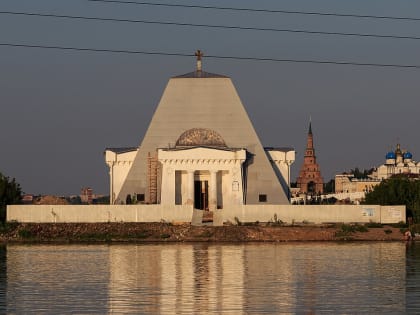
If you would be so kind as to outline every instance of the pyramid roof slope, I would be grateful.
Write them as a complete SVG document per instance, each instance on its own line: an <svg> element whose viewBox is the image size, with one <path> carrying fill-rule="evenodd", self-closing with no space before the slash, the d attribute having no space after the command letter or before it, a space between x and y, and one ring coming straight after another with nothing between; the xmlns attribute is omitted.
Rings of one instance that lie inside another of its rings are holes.
<svg viewBox="0 0 420 315"><path fill-rule="evenodd" d="M288 198L285 193L285 184L281 176L275 172L260 141L232 82L230 78L222 76L198 77L188 74L170 79L166 87L128 174L118 197L121 200L125 200L125 196L135 191L147 193L147 158L149 154L155 155L158 148L174 147L178 139L185 131L195 128L204 128L213 130L221 136L229 148L245 148L249 154L244 171L246 199L245 204L259 204L259 194L267 194L267 204L289 204Z"/></svg>

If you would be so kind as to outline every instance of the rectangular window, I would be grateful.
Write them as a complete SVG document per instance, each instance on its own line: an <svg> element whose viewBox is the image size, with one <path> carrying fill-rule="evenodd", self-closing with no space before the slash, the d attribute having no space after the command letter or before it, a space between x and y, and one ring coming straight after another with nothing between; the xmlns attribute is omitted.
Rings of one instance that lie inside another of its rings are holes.
<svg viewBox="0 0 420 315"><path fill-rule="evenodd" d="M145 200L145 194L137 194L137 201L140 202L144 202Z"/></svg>
<svg viewBox="0 0 420 315"><path fill-rule="evenodd" d="M259 197L259 202L267 202L267 195L265 194L260 194Z"/></svg>

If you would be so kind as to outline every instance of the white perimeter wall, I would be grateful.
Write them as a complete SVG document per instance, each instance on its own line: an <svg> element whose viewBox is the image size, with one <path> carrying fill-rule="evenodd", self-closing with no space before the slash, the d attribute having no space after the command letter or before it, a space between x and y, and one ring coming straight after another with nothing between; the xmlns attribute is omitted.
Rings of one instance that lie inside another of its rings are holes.
<svg viewBox="0 0 420 315"><path fill-rule="evenodd" d="M7 205L7 221L15 220L19 222L48 223L86 223L109 222L159 222L163 220L170 222L191 222L192 218L192 206L186 205L169 206L163 205Z"/></svg>
<svg viewBox="0 0 420 315"><path fill-rule="evenodd" d="M299 222L318 223L341 222L348 223L355 222L366 223L370 222L387 223L397 223L401 221L406 222L406 210L405 206L390 206L368 205L283 205L279 206L275 205L259 205L255 206L251 205L244 205L240 206L232 206L227 209L220 210L224 222L228 221L235 223L235 217L241 222L267 222L274 219L276 214L277 219L286 223Z"/></svg>
<svg viewBox="0 0 420 315"><path fill-rule="evenodd" d="M7 221L42 223L85 223L108 222L159 222L163 220L167 222L191 222L194 208L190 205L71 205L8 205L7 210ZM278 220L288 223L299 222L318 223L341 222L347 223L360 222L397 223L401 221L405 222L406 214L405 206L352 205L351 205L231 205L225 209L215 211L213 223L219 225L223 222L236 222L235 216L241 222L266 222L273 220L276 214Z"/></svg>

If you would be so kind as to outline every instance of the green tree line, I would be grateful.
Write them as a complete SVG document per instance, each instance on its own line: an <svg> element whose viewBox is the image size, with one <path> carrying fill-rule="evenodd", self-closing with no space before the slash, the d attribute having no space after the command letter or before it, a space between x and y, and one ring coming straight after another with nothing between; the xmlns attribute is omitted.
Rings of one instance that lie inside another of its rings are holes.
<svg viewBox="0 0 420 315"><path fill-rule="evenodd" d="M5 223L6 217L6 209L8 204L20 204L22 201L22 191L20 186L13 177L13 179L9 178L0 173L0 221Z"/></svg>
<svg viewBox="0 0 420 315"><path fill-rule="evenodd" d="M351 169L349 173L354 175L354 178L359 179L366 179L368 178L371 173L372 175L373 169L366 169L362 170L357 167L354 168L356 169Z"/></svg>

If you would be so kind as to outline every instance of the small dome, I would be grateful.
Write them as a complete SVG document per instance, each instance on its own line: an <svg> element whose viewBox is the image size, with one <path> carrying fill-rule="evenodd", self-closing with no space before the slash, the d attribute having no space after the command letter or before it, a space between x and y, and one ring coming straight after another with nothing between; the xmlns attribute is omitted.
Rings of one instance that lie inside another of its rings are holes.
<svg viewBox="0 0 420 315"><path fill-rule="evenodd" d="M223 147L227 147L223 139L216 131L208 129L200 128L194 128L186 131L179 137L176 143L176 146L204 146Z"/></svg>
<svg viewBox="0 0 420 315"><path fill-rule="evenodd" d="M405 154L404 152L403 158L406 159L412 159L412 154L410 152L406 152Z"/></svg>
<svg viewBox="0 0 420 315"><path fill-rule="evenodd" d="M386 154L386 159L395 159L396 157L395 153L391 151Z"/></svg>

